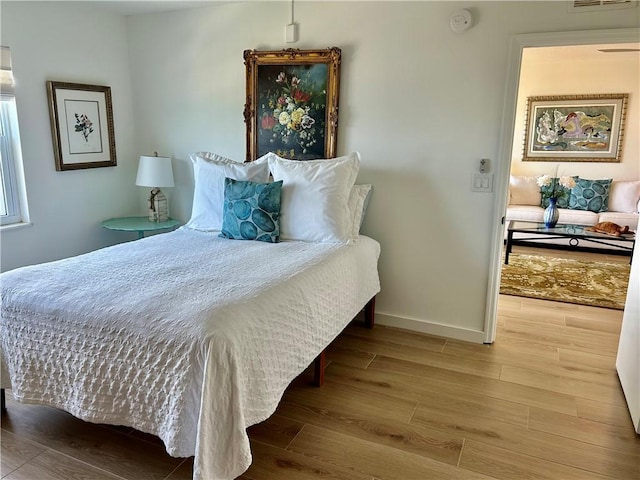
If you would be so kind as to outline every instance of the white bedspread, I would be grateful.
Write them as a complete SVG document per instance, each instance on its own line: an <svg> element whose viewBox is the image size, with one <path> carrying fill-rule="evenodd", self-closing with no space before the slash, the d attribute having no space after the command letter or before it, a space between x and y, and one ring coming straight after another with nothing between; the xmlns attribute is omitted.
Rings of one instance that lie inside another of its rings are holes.
<svg viewBox="0 0 640 480"><path fill-rule="evenodd" d="M220 239L213 234L182 228L177 231L119 245L64 260L14 270L1 275L2 299L2 351L15 397L20 401L53 405L87 421L130 426L160 436L171 456L195 456L194 479L233 479L246 470L252 461L246 428L272 415L287 385L313 361L379 289L377 266L379 244L366 236L350 246L296 242L269 243Z"/></svg>

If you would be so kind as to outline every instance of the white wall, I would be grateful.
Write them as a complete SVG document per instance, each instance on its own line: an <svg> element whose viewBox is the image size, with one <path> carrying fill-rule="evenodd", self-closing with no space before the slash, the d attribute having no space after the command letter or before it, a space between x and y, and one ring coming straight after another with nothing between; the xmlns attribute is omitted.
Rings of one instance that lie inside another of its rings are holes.
<svg viewBox="0 0 640 480"><path fill-rule="evenodd" d="M76 2L72 5L58 5L54 3L4 2L0 4L1 21L0 43L11 46L27 193L32 226L1 231L1 259L2 271L29 264L75 255L123 240L125 235L100 228L100 222L108 218L137 213L140 208L137 189L134 185L137 162L134 146L134 130L127 38L126 18L116 14L106 13ZM46 90L46 80L62 81L111 86L113 108L117 161L116 167L57 172L55 166Z"/></svg>
<svg viewBox="0 0 640 480"><path fill-rule="evenodd" d="M245 131L242 114L245 97L245 71L242 58L243 49L319 48L337 45L343 49L339 119L338 154L359 150L363 160L359 181L374 183L375 189L363 231L381 242L380 268L382 287L377 304L379 319L391 323L412 321L413 328L461 336L482 330L494 217L492 194L472 193L470 177L482 157L497 162L509 37L519 33L638 26L638 17L618 11L569 15L566 2L547 2L295 2L295 20L299 25L300 41L293 45L284 43L284 25L289 22L289 2L241 2L181 12L129 17L129 36L137 131L141 149L175 155L179 185L170 200L174 215L188 219L192 190L188 154L197 150L210 150L236 159L244 159ZM458 35L449 30L450 13L462 7L472 10L476 23L471 30ZM455 326L455 332L437 325Z"/></svg>
<svg viewBox="0 0 640 480"><path fill-rule="evenodd" d="M299 26L300 42L285 44L283 27L289 22L290 2L226 2L188 11L131 16L124 32L121 20L106 12L98 17L77 6L9 6L2 2L3 44L7 27L16 49L15 69L29 72L27 102L22 106L21 121L32 130L25 142L34 225L44 222L51 228L25 229L18 240L3 243L3 258L20 252L20 262L39 261L49 242L46 235L55 236L56 255L89 250L101 242L118 241L95 226L104 217L128 213L129 195L137 196L140 212L145 207L137 188L124 186L135 174L134 155L156 151L173 156L177 187L168 191L173 217L188 220L192 196L192 174L187 159L190 152L207 149L235 159L244 159L245 129L242 113L245 100L245 73L242 54L245 49L318 48L337 46L343 48L337 154L360 150L363 160L359 180L376 186L363 230L382 244L380 263L382 290L377 301L378 319L388 322L414 320L414 328L482 339L494 219L494 195L471 193L471 176L481 158L490 158L496 172L509 39L514 34L538 32L639 26L638 16L622 10L568 15L566 2L295 2L295 19ZM114 90L119 166L113 169L58 173L54 171L43 81L52 76L62 79L110 84ZM459 35L449 29L449 17L457 8L470 8L476 18L474 28ZM119 204L100 211L89 205L87 186L101 184L100 194L113 194ZM101 48L89 49L72 43L75 37L99 39ZM129 48L132 91L130 96L123 61L126 41ZM50 195L33 190L55 186L55 207L46 205ZM133 105L135 123L128 116L128 101Z"/></svg>
<svg viewBox="0 0 640 480"><path fill-rule="evenodd" d="M611 54L594 53L590 47L579 47L552 47L545 49L525 49L523 55L518 97L511 170L514 175L527 175L554 174L557 165L560 174L569 175L578 175L588 179L611 178L618 180L640 180L640 96L640 54L636 52ZM522 162L522 155L527 97L542 95L601 94L604 93L629 93L626 127L624 134L621 159L620 163L570 162Z"/></svg>

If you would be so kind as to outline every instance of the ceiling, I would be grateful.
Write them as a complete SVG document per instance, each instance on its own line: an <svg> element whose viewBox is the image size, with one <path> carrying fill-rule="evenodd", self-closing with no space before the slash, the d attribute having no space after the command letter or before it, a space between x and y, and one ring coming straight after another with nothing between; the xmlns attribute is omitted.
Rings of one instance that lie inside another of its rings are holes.
<svg viewBox="0 0 640 480"><path fill-rule="evenodd" d="M164 12L209 6L215 4L231 3L235 0L184 0L180 1L176 0L115 0L103 1L102 0L89 2L103 9L124 15L134 15L143 14Z"/></svg>

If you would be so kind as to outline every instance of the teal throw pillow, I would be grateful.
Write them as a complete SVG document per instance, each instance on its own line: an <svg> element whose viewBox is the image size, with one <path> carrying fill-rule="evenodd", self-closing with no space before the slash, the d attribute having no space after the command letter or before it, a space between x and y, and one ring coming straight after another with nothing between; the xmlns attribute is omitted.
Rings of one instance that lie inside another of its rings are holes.
<svg viewBox="0 0 640 480"><path fill-rule="evenodd" d="M255 240L274 243L279 242L280 228L280 216L282 181L267 183L259 183L248 181L241 181L225 178L223 215L222 230L219 236L225 238L243 240Z"/></svg>
<svg viewBox="0 0 640 480"><path fill-rule="evenodd" d="M608 211L608 207L609 193L612 179L598 180L590 180L577 178L575 187L572 188L569 201L569 208L576 210L586 210L598 213Z"/></svg>

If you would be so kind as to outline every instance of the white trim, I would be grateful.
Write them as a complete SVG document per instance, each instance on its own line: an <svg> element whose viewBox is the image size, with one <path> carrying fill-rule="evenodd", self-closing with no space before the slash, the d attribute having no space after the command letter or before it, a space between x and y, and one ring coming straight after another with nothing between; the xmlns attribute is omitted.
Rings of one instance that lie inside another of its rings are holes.
<svg viewBox="0 0 640 480"><path fill-rule="evenodd" d="M442 337L477 343L483 343L484 335L482 331L468 329L422 320L375 312L375 324L400 328Z"/></svg>
<svg viewBox="0 0 640 480"><path fill-rule="evenodd" d="M18 223L14 223L2 225L0 225L0 232L6 232L8 231L20 229L33 226L33 223L29 222L20 222Z"/></svg>
<svg viewBox="0 0 640 480"><path fill-rule="evenodd" d="M508 197L508 181L511 165L511 158L521 58L523 49L527 47L537 47L638 42L640 35L640 28L626 28L620 29L594 30L515 35L511 38L505 86L505 93L498 165L494 209L497 214L494 228L485 317L484 334L483 343L491 343L495 340L497 308L500 281L502 245L504 236L504 228L500 221L505 216Z"/></svg>

